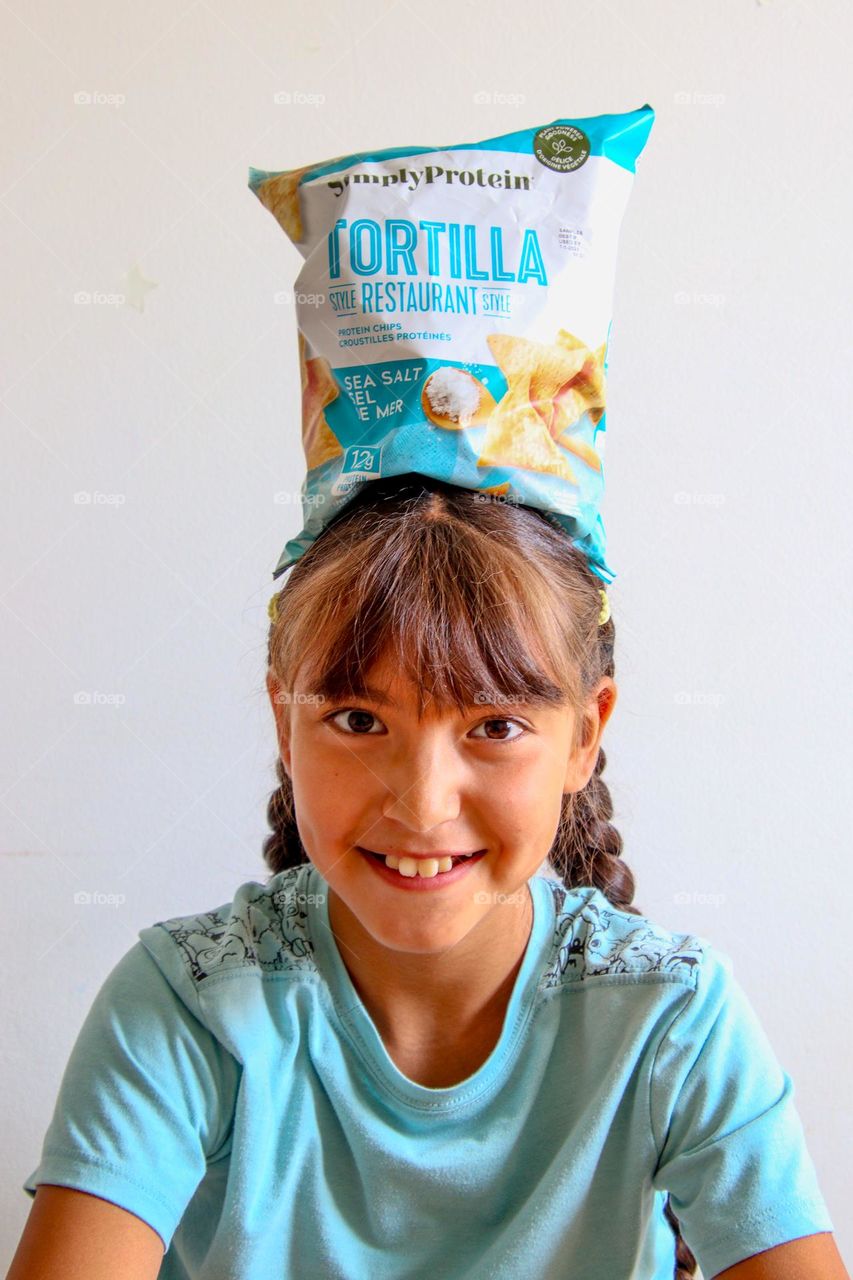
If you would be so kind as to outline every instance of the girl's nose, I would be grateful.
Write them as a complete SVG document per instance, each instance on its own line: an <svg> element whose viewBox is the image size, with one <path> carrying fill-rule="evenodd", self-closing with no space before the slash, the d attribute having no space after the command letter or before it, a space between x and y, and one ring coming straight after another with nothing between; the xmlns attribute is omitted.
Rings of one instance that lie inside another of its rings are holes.
<svg viewBox="0 0 853 1280"><path fill-rule="evenodd" d="M413 830L425 832L443 823L457 818L460 811L460 795L462 783L461 764L454 749L445 742L436 741L428 744L421 743L416 751L407 751L398 768L389 771L383 780L389 793L383 812L388 817Z"/></svg>

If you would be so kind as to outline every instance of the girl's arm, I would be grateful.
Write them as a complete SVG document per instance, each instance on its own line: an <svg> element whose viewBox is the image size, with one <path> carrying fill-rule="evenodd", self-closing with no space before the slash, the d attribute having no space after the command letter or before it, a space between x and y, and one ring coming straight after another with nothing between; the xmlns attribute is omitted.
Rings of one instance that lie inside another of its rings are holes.
<svg viewBox="0 0 853 1280"><path fill-rule="evenodd" d="M43 1186L52 1188L47 1201L71 1204L67 1191L80 1193L73 1210L75 1224L80 1213L99 1214L99 1221L123 1211L138 1236L140 1220L168 1246L210 1163L228 1148L241 1068L178 995L147 948L139 940L119 960L97 993L69 1056L43 1143L40 1163L23 1185L30 1196Z"/></svg>
<svg viewBox="0 0 853 1280"><path fill-rule="evenodd" d="M838 1251L833 1233L827 1232L803 1237L761 1252L717 1274L712 1280L813 1280L851 1280Z"/></svg>
<svg viewBox="0 0 853 1280"><path fill-rule="evenodd" d="M135 1215L104 1199L63 1186L39 1183L18 1248L6 1280L117 1280L156 1280L164 1252L163 1242L154 1229Z"/></svg>

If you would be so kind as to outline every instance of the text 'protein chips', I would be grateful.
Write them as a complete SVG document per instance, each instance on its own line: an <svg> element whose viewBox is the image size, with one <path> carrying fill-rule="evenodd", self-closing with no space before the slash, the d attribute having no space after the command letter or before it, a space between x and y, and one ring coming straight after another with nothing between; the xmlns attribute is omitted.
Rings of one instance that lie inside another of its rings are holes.
<svg viewBox="0 0 853 1280"><path fill-rule="evenodd" d="M605 532L600 512L606 415L606 369L618 238L638 158L653 126L654 110L647 104L634 112L562 120L478 142L441 147L399 147L344 156L285 172L249 169L249 184L305 258L295 286L302 395L302 433L307 469L302 491L304 528L282 551L273 578L295 562L351 499L359 485L373 479L415 472L544 510L581 546L593 570L607 583L615 576L605 560Z"/></svg>

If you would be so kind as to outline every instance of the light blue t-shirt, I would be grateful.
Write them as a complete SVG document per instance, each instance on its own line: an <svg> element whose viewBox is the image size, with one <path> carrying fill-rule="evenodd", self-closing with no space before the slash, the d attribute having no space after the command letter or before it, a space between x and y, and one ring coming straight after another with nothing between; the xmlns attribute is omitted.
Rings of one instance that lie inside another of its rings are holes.
<svg viewBox="0 0 853 1280"><path fill-rule="evenodd" d="M146 927L103 983L71 1052L38 1166L23 1188L54 1182L89 1192L129 1209L157 1230L167 1248L159 1274L163 1280L568 1280L673 1280L675 1239L663 1212L666 1191L706 1279L752 1254L805 1235L833 1230L794 1102L794 1084L780 1064L726 956L699 935L679 934L615 907L592 886L569 890L547 876L530 877L534 922L498 1041L487 1060L466 1080L446 1088L425 1088L397 1069L348 975L329 924L326 881L310 863L239 887L231 904Z"/></svg>

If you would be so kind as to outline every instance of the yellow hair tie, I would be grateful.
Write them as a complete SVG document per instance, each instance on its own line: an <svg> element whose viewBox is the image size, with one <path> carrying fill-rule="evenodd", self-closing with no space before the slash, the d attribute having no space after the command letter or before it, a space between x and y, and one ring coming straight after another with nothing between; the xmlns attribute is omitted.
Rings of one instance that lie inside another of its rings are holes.
<svg viewBox="0 0 853 1280"><path fill-rule="evenodd" d="M609 619L611 615L609 599L605 590L600 588L600 593L602 600L602 605L599 617L599 626L604 625Z"/></svg>
<svg viewBox="0 0 853 1280"><path fill-rule="evenodd" d="M268 605L268 615L272 623L277 622L278 612L278 592L270 598Z"/></svg>

